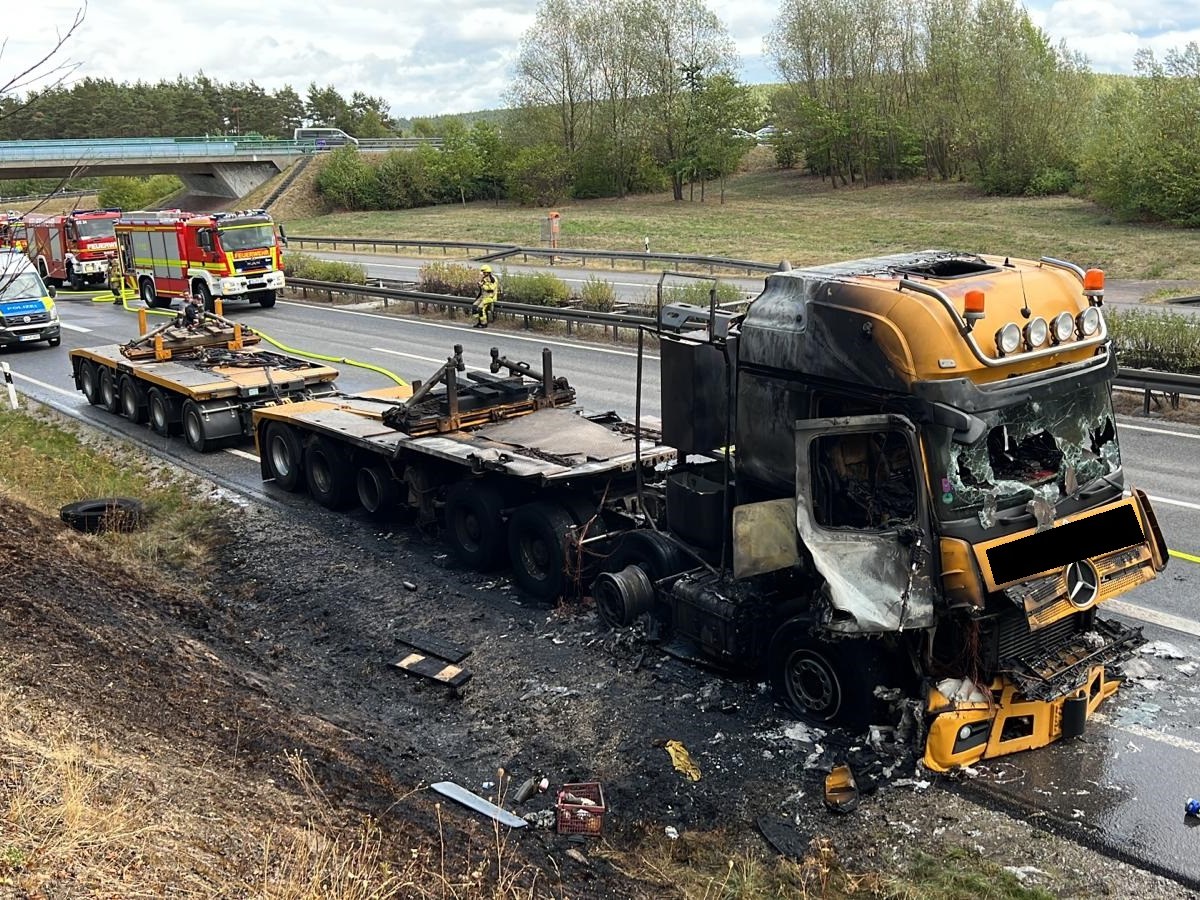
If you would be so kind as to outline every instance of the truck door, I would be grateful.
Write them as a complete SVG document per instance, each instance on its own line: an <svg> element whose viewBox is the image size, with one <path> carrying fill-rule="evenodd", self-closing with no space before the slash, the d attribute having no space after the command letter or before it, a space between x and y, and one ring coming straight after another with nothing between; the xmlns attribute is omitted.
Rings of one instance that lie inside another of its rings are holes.
<svg viewBox="0 0 1200 900"><path fill-rule="evenodd" d="M831 605L822 624L830 630L851 633L877 633L932 626L934 613L933 538L915 425L903 415L886 414L801 420L796 423L797 532L828 585Z"/></svg>

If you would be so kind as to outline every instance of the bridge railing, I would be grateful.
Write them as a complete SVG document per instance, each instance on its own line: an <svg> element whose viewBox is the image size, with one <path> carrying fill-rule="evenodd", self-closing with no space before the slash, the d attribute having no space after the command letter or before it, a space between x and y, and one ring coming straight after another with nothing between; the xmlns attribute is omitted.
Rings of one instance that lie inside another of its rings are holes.
<svg viewBox="0 0 1200 900"><path fill-rule="evenodd" d="M0 163L52 161L83 162L96 160L166 158L287 156L329 151L337 148L317 140L280 140L221 135L215 136L137 138L67 139L38 141L0 141ZM426 144L440 148L441 139L411 138L361 139L357 145L363 152L381 152L396 149L411 149Z"/></svg>

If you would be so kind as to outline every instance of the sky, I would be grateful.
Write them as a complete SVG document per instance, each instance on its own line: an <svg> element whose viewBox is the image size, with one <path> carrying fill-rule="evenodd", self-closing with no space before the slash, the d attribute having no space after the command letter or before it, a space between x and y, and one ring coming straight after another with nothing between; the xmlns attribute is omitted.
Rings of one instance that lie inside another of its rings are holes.
<svg viewBox="0 0 1200 900"><path fill-rule="evenodd" d="M53 60L79 64L71 76L154 82L202 71L220 82L254 82L271 91L289 83L303 98L310 82L333 86L347 99L355 90L387 99L396 118L466 112L501 107L522 36L534 23L537 0L201 0L89 0L84 22ZM1200 41L1200 4L1179 0L1033 0L1025 4L1034 22L1053 39L1086 56L1095 72L1130 73L1137 50L1147 46L1162 60L1167 51ZM57 32L67 29L83 0L39 0L25 4L20 26L6 16L6 38L0 58L0 87L55 45ZM779 80L763 50L763 38L778 16L779 0L708 0L708 6L725 24L741 55L743 82L767 83Z"/></svg>

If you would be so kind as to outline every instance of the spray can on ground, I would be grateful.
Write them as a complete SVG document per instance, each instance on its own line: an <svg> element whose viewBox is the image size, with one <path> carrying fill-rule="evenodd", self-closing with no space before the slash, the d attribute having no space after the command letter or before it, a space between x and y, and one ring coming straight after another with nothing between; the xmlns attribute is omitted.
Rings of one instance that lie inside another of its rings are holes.
<svg viewBox="0 0 1200 900"><path fill-rule="evenodd" d="M1193 798L1188 798L1185 804L1185 811L1186 815L1194 817L1200 817L1200 800Z"/></svg>

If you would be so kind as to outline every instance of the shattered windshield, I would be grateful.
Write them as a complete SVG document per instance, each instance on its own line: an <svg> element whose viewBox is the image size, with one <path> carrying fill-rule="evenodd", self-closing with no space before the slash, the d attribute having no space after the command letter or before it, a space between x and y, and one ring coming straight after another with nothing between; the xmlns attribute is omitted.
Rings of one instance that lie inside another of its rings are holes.
<svg viewBox="0 0 1200 900"><path fill-rule="evenodd" d="M988 527L989 512L1040 498L1052 504L1119 469L1120 457L1108 384L1100 383L1068 389L1050 388L1034 399L1001 409L980 413L988 429L973 445L954 443L945 431L930 436L931 468L944 517L958 517L963 511L980 509L981 523Z"/></svg>
<svg viewBox="0 0 1200 900"><path fill-rule="evenodd" d="M265 223L260 225L225 227L219 229L220 241L223 248L227 251L234 251L267 248L274 246L275 241L273 228Z"/></svg>

